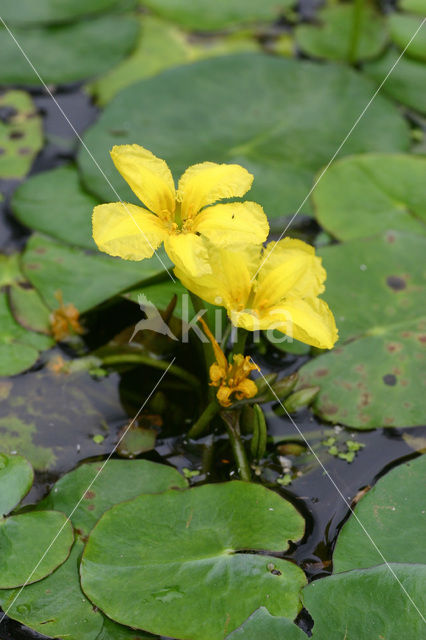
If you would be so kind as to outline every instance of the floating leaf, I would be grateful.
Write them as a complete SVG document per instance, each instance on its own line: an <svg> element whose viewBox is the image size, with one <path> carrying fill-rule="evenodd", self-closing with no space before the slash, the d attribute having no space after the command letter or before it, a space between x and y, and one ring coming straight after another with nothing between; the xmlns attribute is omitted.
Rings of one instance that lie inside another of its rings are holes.
<svg viewBox="0 0 426 640"><path fill-rule="evenodd" d="M245 24L257 21L270 21L279 18L281 14L293 4L292 0L265 0L260 3L255 0L231 0L212 2L208 0L199 0L195 3L191 0L181 0L177 4L175 0L143 0L143 4L151 9L160 16L182 25L187 28L198 31L219 29L238 24Z"/></svg>
<svg viewBox="0 0 426 640"><path fill-rule="evenodd" d="M128 288L149 280L162 273L164 269L160 261L156 256L140 262L129 262L97 254L88 254L77 248L70 247L39 235L35 233L29 240L22 258L23 271L33 285L52 310L59 305L55 295L60 290L65 304L72 303L82 313ZM162 253L163 264L169 264Z"/></svg>
<svg viewBox="0 0 426 640"><path fill-rule="evenodd" d="M307 637L305 633L293 623L293 621L287 618L272 616L265 607L261 607L256 611L244 622L242 626L229 635L226 640L260 640L261 638L269 640L306 640Z"/></svg>
<svg viewBox="0 0 426 640"><path fill-rule="evenodd" d="M426 68L424 63L408 58L405 55L400 59L397 51L392 48L381 58L370 62L363 67L363 71L375 81L379 85L384 79L392 68L392 72L386 80L381 91L391 97L403 104L414 109L420 113L426 114Z"/></svg>
<svg viewBox="0 0 426 640"><path fill-rule="evenodd" d="M12 455L4 453L0 453L0 517L9 513L21 500L29 491L32 485L34 476L32 467L24 457L17 455Z"/></svg>
<svg viewBox="0 0 426 640"><path fill-rule="evenodd" d="M121 0L74 0L71 2L67 1L43 0L20 0L19 5L13 0L2 0L2 18L8 24L30 26L28 25L46 24L73 21L86 16L110 10L123 1Z"/></svg>
<svg viewBox="0 0 426 640"><path fill-rule="evenodd" d="M420 14L424 14L426 11L426 4L425 0L400 0L398 4L399 8L404 11L407 11Z"/></svg>
<svg viewBox="0 0 426 640"><path fill-rule="evenodd" d="M40 580L52 572L66 560L74 539L72 527L66 516L58 511L42 511L37 513L33 512L0 519L0 589L5 589L17 587L26 583L32 583Z"/></svg>
<svg viewBox="0 0 426 640"><path fill-rule="evenodd" d="M30 95L23 91L12 90L4 92L0 97L0 178L5 179L13 178L18 179L23 177L28 173L35 157L43 145L42 122ZM0 30L0 39L3 34Z"/></svg>
<svg viewBox="0 0 426 640"><path fill-rule="evenodd" d="M137 425L133 425L129 428L125 427L126 430L123 438L119 443L117 450L118 455L129 458L133 458L143 453L154 450L158 433L157 429L144 427Z"/></svg>
<svg viewBox="0 0 426 640"><path fill-rule="evenodd" d="M283 560L253 553L237 553L244 550L284 550L290 540L299 539L303 533L303 519L289 502L259 485L239 482L207 485L183 491L171 491L157 495L145 495L114 507L105 514L90 535L82 560L81 569L82 587L90 599L110 617L124 624L168 636L207 640L219 639L242 623L253 610L264 604L272 614L294 617L299 610L299 591L305 580L303 573L296 565ZM214 587L214 611L210 607ZM126 531L126 541L122 544L122 531Z"/></svg>
<svg viewBox="0 0 426 640"><path fill-rule="evenodd" d="M139 143L167 161L177 178L189 165L206 160L242 164L255 175L254 186L248 194L248 198L261 202L270 218L291 214L300 206L311 186L314 173L326 164L374 92L373 84L344 66L325 65L320 67L315 64L257 54L240 54L206 60L170 70L125 89L108 105L98 121L86 134L85 142L99 161L104 171L124 200L138 202L110 161L109 152L114 144ZM407 125L394 106L378 96L358 125L343 148L345 154L369 151L388 151L406 149L409 143ZM111 201L111 191L103 177L84 151L80 156L79 161L86 187L104 201ZM302 209L305 214L308 210L307 203Z"/></svg>
<svg viewBox="0 0 426 640"><path fill-rule="evenodd" d="M295 29L296 42L302 51L314 57L336 60L346 60L351 59L352 40L356 9L354 5L337 5L326 7L317 14L318 25L301 24ZM378 13L368 5L364 5L358 27L360 35L353 60L363 60L377 56L386 44L387 34L384 21Z"/></svg>
<svg viewBox="0 0 426 640"><path fill-rule="evenodd" d="M345 636L349 640L372 640L422 637L424 622L402 589L405 589L420 610L424 610L426 587L426 565L391 564L392 571L385 565L362 570L355 570L313 581L303 591L303 598L305 606L314 620L313 640L342 640Z"/></svg>
<svg viewBox="0 0 426 640"><path fill-rule="evenodd" d="M64 84L92 77L105 71L116 64L131 51L137 37L138 29L138 22L130 16L105 15L95 19L62 26L53 26L45 28L24 29L18 28L13 30L13 35L45 83ZM2 59L8 62L0 68L0 80L1 84L40 85L39 79L11 36L5 28L0 28L0 54Z"/></svg>
<svg viewBox="0 0 426 640"><path fill-rule="evenodd" d="M123 461L113 459L108 461L101 473L97 476L102 462L84 464L64 476L55 484L50 493L36 508L40 509L55 508L71 514L72 522L79 535L84 538L104 512L116 503L131 499L142 493L156 493L175 487L186 488L187 482L174 468L145 460ZM122 627L104 617L86 598L80 589L79 567L83 544L78 537L68 559L60 568L40 583L25 587L21 595L8 612L9 616L44 634L69 640L144 640L151 636ZM9 607L17 592L0 592L0 599L3 610ZM83 495L83 501L74 509Z"/></svg>
<svg viewBox="0 0 426 640"><path fill-rule="evenodd" d="M138 43L130 56L88 86L89 92L95 96L98 103L105 106L119 91L145 78L151 77L168 68L181 64L192 62L197 59L230 53L240 50L248 51L258 49L259 45L252 39L230 35L212 38L201 38L197 41L190 41L187 34L175 26L151 16L145 15L140 19L141 27Z"/></svg>
<svg viewBox="0 0 426 640"><path fill-rule="evenodd" d="M426 235L426 205L423 197L426 172L426 158L407 155L366 154L342 159L332 165L317 186L313 194L313 201L317 219L324 228L340 240L348 240L373 235L389 229L412 232Z"/></svg>
<svg viewBox="0 0 426 640"><path fill-rule="evenodd" d="M0 376L8 376L17 374L32 366L37 360L39 355L39 351L49 348L52 344L52 340L46 336L29 331L20 326L14 319L10 310L5 292L0 292Z"/></svg>
<svg viewBox="0 0 426 640"><path fill-rule="evenodd" d="M186 480L172 467L162 465L146 460L125 461L110 459L99 474L102 463L89 463L83 464L61 478L54 486L49 494L37 507L44 509L56 509L69 513L75 528L82 537L87 536L92 528L103 513L115 504L128 500L141 494L160 493L171 488L185 488L187 484ZM81 496L85 496L75 511L71 513Z"/></svg>
<svg viewBox="0 0 426 640"><path fill-rule="evenodd" d="M302 367L299 378L299 387L319 385L320 391L313 405L316 412L326 420L362 429L386 426L393 427L423 425L426 418L421 400L424 393L422 378L424 371L424 344L426 339L424 281L422 263L426 248L426 238L395 232L389 232L378 238L359 239L320 250L328 274L326 298L335 314L341 337L336 349L314 359Z"/></svg>
<svg viewBox="0 0 426 640"><path fill-rule="evenodd" d="M17 189L12 198L11 207L20 222L30 228L36 230L61 241L88 249L97 249L92 237L91 218L93 208L100 202L85 191L80 184L77 172L73 167L69 166L42 172L31 177Z"/></svg>
<svg viewBox="0 0 426 640"><path fill-rule="evenodd" d="M26 423L12 414L0 417L0 430L2 449L10 452L16 451L28 458L33 466L36 470L43 471L54 467L57 458L54 452L53 448L36 444L37 432L37 428L33 422ZM19 402L19 397L15 402Z"/></svg>
<svg viewBox="0 0 426 640"><path fill-rule="evenodd" d="M391 38L398 48L405 51L404 55L420 60L426 61L426 31L420 27L424 18L416 15L394 13L388 16L390 34ZM406 50L405 49L418 29L417 33Z"/></svg>
<svg viewBox="0 0 426 640"><path fill-rule="evenodd" d="M352 515L339 533L333 556L333 567L335 572L339 572L374 566L384 562L383 557L389 562L420 563L424 561L426 550L426 540L423 534L426 515L423 496L419 488L425 485L426 477L426 456L420 457L398 466L379 480L376 485L365 494L355 507L356 518ZM382 554L373 546L372 539ZM403 531L403 544L400 536Z"/></svg>

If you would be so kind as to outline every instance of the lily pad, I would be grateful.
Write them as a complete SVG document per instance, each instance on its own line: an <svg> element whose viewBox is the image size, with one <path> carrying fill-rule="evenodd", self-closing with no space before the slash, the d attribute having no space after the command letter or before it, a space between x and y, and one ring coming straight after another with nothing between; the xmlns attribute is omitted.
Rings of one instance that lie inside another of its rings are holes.
<svg viewBox="0 0 426 640"><path fill-rule="evenodd" d="M0 376L8 376L17 374L31 367L38 360L39 352L50 347L53 341L46 336L26 330L17 323L13 317L8 304L7 295L5 292L0 292Z"/></svg>
<svg viewBox="0 0 426 640"><path fill-rule="evenodd" d="M146 460L127 461L110 459L99 474L102 463L90 463L84 464L64 476L56 483L47 497L39 503L38 508L45 509L56 509L70 514L74 527L82 537L87 536L102 514L114 505L142 494L160 493L171 488L187 488L187 482L179 472L172 467L162 465ZM71 513L82 495L84 498L75 511Z"/></svg>
<svg viewBox="0 0 426 640"><path fill-rule="evenodd" d="M421 456L395 468L379 480L376 485L363 496L355 508L355 514L382 553L387 562L422 563L426 555L426 542L424 534L424 525L426 518L424 499L419 487L424 486L426 479L426 456ZM344 525L338 537L333 556L333 568L336 573L353 569L370 567L383 563L383 558L375 548L357 520L352 515ZM405 533L401 544L400 531Z"/></svg>
<svg viewBox="0 0 426 640"><path fill-rule="evenodd" d="M96 250L96 246L92 238L91 217L93 209L100 202L82 189L77 172L73 167L69 166L43 172L29 178L14 193L11 204L12 210L19 221L28 227L64 242L84 248Z"/></svg>
<svg viewBox="0 0 426 640"><path fill-rule="evenodd" d="M124 200L136 203L135 197L115 169L108 153L114 144L139 143L167 161L176 179L189 165L206 160L242 164L255 175L254 185L249 194L250 199L261 202L270 218L277 218L292 213L299 207L309 191L315 172L327 163L346 134L374 93L374 84L347 68L335 65L320 66L311 63L248 53L205 60L173 69L124 89L106 108L100 118L85 136L85 142L99 161L104 171ZM409 144L407 125L394 106L379 95L350 137L342 150L344 154L372 151L393 151L406 149ZM110 189L85 152L80 152L79 163L85 184L101 201L111 201ZM309 203L304 203L303 212L309 212Z"/></svg>
<svg viewBox="0 0 426 640"><path fill-rule="evenodd" d="M75 0L71 1L45 0L20 0L19 5L13 0L2 0L2 18L9 25L22 25L29 26L41 24L46 24L67 22L77 20L86 16L110 10L120 4L123 0Z"/></svg>
<svg viewBox="0 0 426 640"><path fill-rule="evenodd" d="M382 87L381 91L401 103L423 114L426 114L426 68L424 63L408 58L404 56L397 62L399 55L395 49L391 48L380 59L372 61L364 65L363 70L366 74L379 84L383 81L390 69L394 67L392 72Z"/></svg>
<svg viewBox="0 0 426 640"><path fill-rule="evenodd" d="M316 14L319 24L301 24L295 29L296 43L302 51L314 57L335 60L362 60L375 57L382 51L386 43L387 37L386 27L383 19L371 6L365 5L362 12L359 27L360 35L356 50L352 51L352 37L356 9L354 5L337 5L326 7Z"/></svg>
<svg viewBox="0 0 426 640"><path fill-rule="evenodd" d="M212 30L240 24L246 24L251 22L276 20L293 4L293 0L265 0L260 3L255 0L231 0L212 2L208 0L199 0L195 3L191 0L180 0L177 4L176 0L143 0L143 4L151 9L158 15L196 31Z"/></svg>
<svg viewBox="0 0 426 640"><path fill-rule="evenodd" d="M397 13L393 13L388 17L388 21L390 33L392 39L399 49L404 50L422 23L424 18L416 15ZM419 60L426 61L426 29L420 28L413 40L406 50L405 55Z"/></svg>
<svg viewBox="0 0 426 640"><path fill-rule="evenodd" d="M151 77L166 69L180 64L189 63L202 58L233 53L237 51L252 51L260 48L258 44L253 38L244 37L239 34L224 35L196 40L190 40L187 34L175 26L151 16L145 15L140 20L141 28L138 42L131 55L105 74L88 85L88 91L94 96L100 105L105 105L121 90L145 78Z"/></svg>
<svg viewBox="0 0 426 640"><path fill-rule="evenodd" d="M149 640L152 636L126 628L107 619L90 602L81 591L79 580L79 571L80 559L83 549L83 543L77 540L74 544L69 558L57 570L42 581L26 586L19 595L19 590L10 590L0 591L0 604L9 617L20 622L44 635L65 640Z"/></svg>
<svg viewBox="0 0 426 640"><path fill-rule="evenodd" d="M21 500L29 491L32 485L34 476L32 467L24 457L17 455L12 455L4 453L0 453L0 517L9 513Z"/></svg>
<svg viewBox="0 0 426 640"><path fill-rule="evenodd" d="M146 282L164 272L163 266L156 255L139 263L123 261L98 254L89 254L77 248L65 245L35 233L28 242L22 258L22 267L25 274L49 307L53 309L58 307L58 301L55 295L60 290L65 304L72 302L81 314L104 301L139 283ZM164 264L170 265L163 254L159 254Z"/></svg>
<svg viewBox="0 0 426 640"><path fill-rule="evenodd" d="M37 444L37 429L34 422L25 422L12 414L0 417L0 429L2 449L8 451L17 451L28 459L36 470L41 471L54 468L57 458L52 447ZM19 403L19 398L15 401Z"/></svg>
<svg viewBox="0 0 426 640"><path fill-rule="evenodd" d="M0 97L0 179L18 179L23 177L28 173L35 157L43 145L42 122L30 95L23 91L13 90L4 92ZM0 30L0 42L3 34Z"/></svg>
<svg viewBox="0 0 426 640"><path fill-rule="evenodd" d="M426 172L426 158L407 155L366 154L342 159L331 166L317 186L312 196L317 219L326 230L340 240L348 240L373 235L389 229L414 232L426 236L426 204L423 197Z"/></svg>
<svg viewBox="0 0 426 640"><path fill-rule="evenodd" d="M283 560L253 553L238 553L245 550L285 550L290 540L297 540L303 535L304 525L302 518L291 504L262 486L237 481L225 484L206 485L180 492L172 491L157 495L144 495L115 507L105 513L90 535L83 556L80 571L83 591L109 617L123 624L167 636L205 640L219 639L240 625L254 609L265 605L273 615L295 617L299 609L299 592L305 581L304 573L295 565ZM125 544L121 543L123 529L127 532ZM214 608L212 608L212 591L214 587Z"/></svg>
<svg viewBox="0 0 426 640"><path fill-rule="evenodd" d="M12 588L38 581L51 573L66 560L74 540L74 536L71 524L65 515L57 511L41 511L0 518L0 589Z"/></svg>
<svg viewBox="0 0 426 640"><path fill-rule="evenodd" d="M130 52L137 38L138 30L138 23L133 17L116 15L105 15L94 19L68 25L29 29L18 28L13 31L14 36L45 83L62 85L98 75L113 66ZM39 79L5 28L0 28L0 56L9 63L1 66L0 73L0 83L5 84L14 84L36 86L40 84Z"/></svg>
<svg viewBox="0 0 426 640"><path fill-rule="evenodd" d="M313 405L315 412L328 421L362 429L381 427L400 427L424 424L426 418L422 401L424 390L423 382L424 366L425 319L426 315L422 261L426 248L426 238L395 232L389 232L378 238L359 239L320 250L328 274L327 289L327 300L334 312L340 333L340 346L312 360L301 368L298 387L319 386L320 391Z"/></svg>
<svg viewBox="0 0 426 640"><path fill-rule="evenodd" d="M262 639L273 640L306 640L307 635L288 618L272 616L264 606L256 611L244 622L242 626L229 635L226 640L258 640Z"/></svg>
<svg viewBox="0 0 426 640"><path fill-rule="evenodd" d="M420 610L425 608L426 578L426 565L392 564L391 567L399 582L395 578L388 567L384 565L367 569L355 570L313 581L303 591L303 598L305 606L314 620L313 640L342 640L345 636L349 640L372 640L408 638L421 638L423 633L424 622L402 589L401 583Z"/></svg>
<svg viewBox="0 0 426 640"><path fill-rule="evenodd" d="M9 616L44 634L69 640L143 640L153 637L141 632L135 632L109 620L88 601L80 589L79 568L84 539L101 515L114 504L127 500L143 493L156 493L175 487L186 488L187 482L174 468L145 460L123 461L111 459L105 466L92 485L88 488L101 467L101 462L84 464L64 476L56 483L47 497L37 505L38 509L55 508L70 513L73 525L79 536L67 561L57 570L40 583L25 587L21 595L8 612ZM0 600L4 611L10 605L17 591L0 592ZM73 512L82 495L84 499Z"/></svg>

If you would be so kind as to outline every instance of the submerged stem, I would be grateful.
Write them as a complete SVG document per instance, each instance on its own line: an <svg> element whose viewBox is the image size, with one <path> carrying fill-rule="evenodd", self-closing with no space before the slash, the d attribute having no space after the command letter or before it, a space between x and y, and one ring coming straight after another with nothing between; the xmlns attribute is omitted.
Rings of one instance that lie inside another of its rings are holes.
<svg viewBox="0 0 426 640"><path fill-rule="evenodd" d="M225 423L228 435L240 478L244 481L249 482L251 481L251 472L246 453L241 437L239 421L240 411L222 411L221 416Z"/></svg>
<svg viewBox="0 0 426 640"><path fill-rule="evenodd" d="M140 364L145 365L162 370L168 370L173 375L188 383L192 387L198 390L200 389L200 382L196 377L179 366L175 365L163 360L153 358L144 353L125 353L106 356L102 360L102 365L131 364Z"/></svg>
<svg viewBox="0 0 426 640"><path fill-rule="evenodd" d="M218 412L220 408L219 404L217 403L216 399L212 399L197 420L190 429L188 433L188 438L195 439L201 436L206 430L210 423L214 417Z"/></svg>

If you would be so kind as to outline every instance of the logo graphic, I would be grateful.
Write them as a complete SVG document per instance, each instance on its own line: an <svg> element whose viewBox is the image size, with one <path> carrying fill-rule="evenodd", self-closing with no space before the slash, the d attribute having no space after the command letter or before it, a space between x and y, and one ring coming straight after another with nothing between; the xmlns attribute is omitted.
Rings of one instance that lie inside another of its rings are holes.
<svg viewBox="0 0 426 640"><path fill-rule="evenodd" d="M132 335L129 341L131 343L138 331L150 330L168 337L178 342L178 340L162 317L156 306L152 303L149 300L144 294L138 294L138 301L140 309L146 314L147 318L141 320L136 324Z"/></svg>

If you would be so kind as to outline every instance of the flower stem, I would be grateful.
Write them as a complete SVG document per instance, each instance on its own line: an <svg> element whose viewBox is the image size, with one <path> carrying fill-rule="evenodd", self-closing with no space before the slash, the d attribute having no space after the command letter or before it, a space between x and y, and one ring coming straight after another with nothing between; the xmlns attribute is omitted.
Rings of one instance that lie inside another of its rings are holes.
<svg viewBox="0 0 426 640"><path fill-rule="evenodd" d="M245 347L246 343L249 333L246 329L238 328L237 333L237 339L234 344L231 351L231 356L238 354L244 354Z"/></svg>
<svg viewBox="0 0 426 640"><path fill-rule="evenodd" d="M239 422L240 411L222 411L221 416L225 423L228 435L235 460L237 464L238 473L242 481L251 482L251 472L246 453L241 437Z"/></svg>
<svg viewBox="0 0 426 640"><path fill-rule="evenodd" d="M127 353L123 354L116 354L107 356L102 359L102 364L107 366L109 365L126 364L145 365L162 370L168 370L170 373L184 381L194 388L198 390L200 389L200 382L197 377L188 372L184 369L177 365L172 365L168 362L163 360L153 358L143 353Z"/></svg>
<svg viewBox="0 0 426 640"><path fill-rule="evenodd" d="M361 30L362 17L364 9L365 4L365 0L354 0L353 10L352 17L352 26L350 39L349 43L348 54L348 62L353 65L356 62L361 34L362 28Z"/></svg>
<svg viewBox="0 0 426 640"><path fill-rule="evenodd" d="M211 400L198 419L191 428L188 433L188 438L195 439L201 436L206 430L210 423L214 417L218 412L220 408L219 404L217 403L216 399Z"/></svg>

